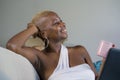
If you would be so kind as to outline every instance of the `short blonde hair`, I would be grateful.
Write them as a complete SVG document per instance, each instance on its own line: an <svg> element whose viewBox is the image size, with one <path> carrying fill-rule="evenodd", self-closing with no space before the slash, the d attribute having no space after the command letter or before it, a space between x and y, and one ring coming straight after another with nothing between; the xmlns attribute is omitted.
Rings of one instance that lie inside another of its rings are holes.
<svg viewBox="0 0 120 80"><path fill-rule="evenodd" d="M48 15L53 13L56 14L56 13L52 11L46 10L47 11L43 11L36 14L33 18L31 22L32 23L36 25L38 24L40 19L44 17L47 17Z"/></svg>

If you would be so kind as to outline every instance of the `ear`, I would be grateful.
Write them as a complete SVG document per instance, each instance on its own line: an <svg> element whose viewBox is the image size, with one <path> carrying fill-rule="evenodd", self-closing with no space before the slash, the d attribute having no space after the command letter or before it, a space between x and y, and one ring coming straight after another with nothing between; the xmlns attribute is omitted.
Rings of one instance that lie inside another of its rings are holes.
<svg viewBox="0 0 120 80"><path fill-rule="evenodd" d="M47 32L45 31L41 31L41 35L42 39L48 38L47 37Z"/></svg>

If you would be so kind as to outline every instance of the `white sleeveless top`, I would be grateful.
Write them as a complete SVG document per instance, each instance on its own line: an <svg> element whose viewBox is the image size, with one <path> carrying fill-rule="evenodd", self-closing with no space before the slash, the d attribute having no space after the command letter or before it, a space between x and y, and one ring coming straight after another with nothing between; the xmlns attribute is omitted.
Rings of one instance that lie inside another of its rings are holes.
<svg viewBox="0 0 120 80"><path fill-rule="evenodd" d="M66 47L62 45L61 48L60 56L58 64L56 68L52 74L48 79L49 80L95 80L95 77L94 72L93 72L88 64L83 64L72 67L69 67L69 64L68 51Z"/></svg>

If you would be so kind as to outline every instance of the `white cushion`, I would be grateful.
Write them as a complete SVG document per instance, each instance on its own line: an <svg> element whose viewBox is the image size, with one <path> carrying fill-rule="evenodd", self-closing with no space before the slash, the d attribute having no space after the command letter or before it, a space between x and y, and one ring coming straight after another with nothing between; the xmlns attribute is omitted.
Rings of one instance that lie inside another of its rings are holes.
<svg viewBox="0 0 120 80"><path fill-rule="evenodd" d="M39 80L38 74L37 73L30 62L25 58L24 57L9 50L5 48L0 47L0 80Z"/></svg>

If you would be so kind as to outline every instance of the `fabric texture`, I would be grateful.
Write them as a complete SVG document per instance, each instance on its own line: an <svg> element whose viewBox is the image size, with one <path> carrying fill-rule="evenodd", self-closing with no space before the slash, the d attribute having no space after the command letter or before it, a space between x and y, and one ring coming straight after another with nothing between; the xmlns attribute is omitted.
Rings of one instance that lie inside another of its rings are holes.
<svg viewBox="0 0 120 80"><path fill-rule="evenodd" d="M25 58L24 57L13 52L7 49L0 47L0 80L40 80L38 75L37 73L30 62Z"/></svg>
<svg viewBox="0 0 120 80"><path fill-rule="evenodd" d="M97 72L99 73L101 65L102 65L102 61L100 60L98 61L97 61L93 63Z"/></svg>
<svg viewBox="0 0 120 80"><path fill-rule="evenodd" d="M61 48L60 56L58 64L52 75L50 76L48 80L95 80L95 76L93 71L91 69L88 64L82 64L77 66L71 67L69 67L69 66L68 51L66 47L62 45Z"/></svg>

